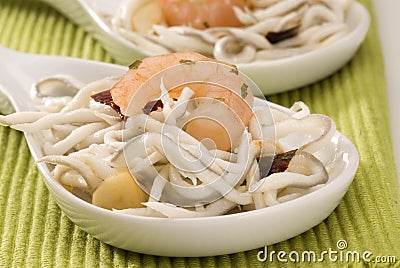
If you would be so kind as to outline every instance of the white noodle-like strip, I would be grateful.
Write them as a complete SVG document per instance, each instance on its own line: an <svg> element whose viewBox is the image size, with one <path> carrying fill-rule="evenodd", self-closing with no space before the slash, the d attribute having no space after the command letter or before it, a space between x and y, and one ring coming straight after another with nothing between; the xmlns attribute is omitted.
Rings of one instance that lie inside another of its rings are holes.
<svg viewBox="0 0 400 268"><path fill-rule="evenodd" d="M291 109L294 113L295 112L291 117L297 119L301 119L309 115L310 115L310 110L304 103L300 101L301 102L296 102L291 106L290 111Z"/></svg>
<svg viewBox="0 0 400 268"><path fill-rule="evenodd" d="M272 174L267 177L263 178L258 185L262 185L255 191L259 192L263 192L275 190L284 188L290 186L302 187L303 188L312 186L316 184L320 181L320 176L309 176L301 174L294 172L284 171L286 172L276 173ZM251 187L256 189L256 186Z"/></svg>
<svg viewBox="0 0 400 268"><path fill-rule="evenodd" d="M99 178L103 180L117 173L117 170L110 166L108 162L97 156L92 154L85 154L73 153L75 154L70 154L70 157L73 157L83 162L89 166L91 167L91 168Z"/></svg>
<svg viewBox="0 0 400 268"><path fill-rule="evenodd" d="M140 2L136 1L133 1L125 0L125 3L119 11L119 16L114 16L112 19L114 23L114 24L119 25L126 28L127 29L132 30L131 18L129 17L138 9L136 8L140 7Z"/></svg>
<svg viewBox="0 0 400 268"><path fill-rule="evenodd" d="M253 108L253 113L254 111L253 118L250 120L253 120L251 128L256 132L254 129L259 129L257 130L258 132L261 125L261 127L266 126L271 126L276 123L291 118L290 114L287 113L269 106L261 106ZM255 114L255 119L254 117Z"/></svg>
<svg viewBox="0 0 400 268"><path fill-rule="evenodd" d="M56 165L52 172L53 176L57 179L61 177L63 175L68 171L71 170L69 167L60 165Z"/></svg>
<svg viewBox="0 0 400 268"><path fill-rule="evenodd" d="M41 131L41 133L44 133L45 131L49 131L54 138L54 139L51 140L59 141L65 138L72 132L76 129L80 127L75 125L69 124L65 124L67 125L54 125L52 129L49 129ZM52 142L50 143L54 143L56 142ZM48 139L47 141L49 141Z"/></svg>
<svg viewBox="0 0 400 268"><path fill-rule="evenodd" d="M154 111L150 113L149 116L150 117L155 120L160 122L164 122L165 120L165 119L163 111Z"/></svg>
<svg viewBox="0 0 400 268"><path fill-rule="evenodd" d="M163 107L162 114L163 112L164 122L165 124L174 125L178 124L177 123L176 118L173 112L173 108L171 106L168 102L166 102Z"/></svg>
<svg viewBox="0 0 400 268"><path fill-rule="evenodd" d="M270 49L273 47L272 46L266 38L256 33L251 32L246 30L247 29L233 28L210 28L210 30L209 31L215 34L218 34L219 32L223 33L227 33L232 35L240 39L244 40L257 48L262 49Z"/></svg>
<svg viewBox="0 0 400 268"><path fill-rule="evenodd" d="M82 149L78 151L72 152L70 155L78 154L83 153L92 154L104 159L107 161L109 161L112 159L112 155L115 153L115 149L105 144L93 144L86 148Z"/></svg>
<svg viewBox="0 0 400 268"><path fill-rule="evenodd" d="M126 14L128 9L124 3L111 20L111 27L114 31L146 51L156 54L164 54L175 51L195 51L208 55L213 55L217 58L236 63L257 60L272 60L289 57L316 49L323 43L333 42L342 37L349 31L348 27L339 30L340 27L327 29L323 24L328 23L335 25L344 22L346 15L353 0L340 0L334 1L324 0L320 1L300 0L263 0L253 1L252 7L243 9L234 6L233 10L237 19L245 26L241 27L212 27L202 30L184 26L175 26L167 27L163 23L153 24L153 30L146 33L139 33L132 29L130 21L127 17L136 15ZM270 32L279 32L284 31L293 27L298 27L299 31L293 35L272 45L268 43L266 36ZM221 42L221 39L228 36L233 36L237 37L235 41ZM243 47L232 53L228 51L235 45ZM308 30L315 27L318 32L316 37Z"/></svg>
<svg viewBox="0 0 400 268"><path fill-rule="evenodd" d="M297 25L300 19L303 12L304 8L299 10L291 12L287 14L282 17L274 17L265 19L247 27L246 30L249 31L257 33L263 36L265 36L270 32L279 32L288 28L293 27Z"/></svg>
<svg viewBox="0 0 400 268"><path fill-rule="evenodd" d="M179 146L184 149L181 153L186 154L192 161L196 161L200 159L204 159L208 160L207 163L211 163L210 167L216 172L220 174L223 172L219 167L210 160L214 158L213 156L203 144L193 137L186 132L175 126L167 124L163 124L151 118L149 118L146 123L146 130L150 132L157 133L161 133L162 131L166 135L164 140L165 142L163 149L164 150L169 148L170 156L175 156L176 161L182 165L185 165L185 162L182 162L181 156L176 156L175 153L176 143L170 143L170 141L179 141ZM200 171L203 167L199 167L195 169ZM194 167L186 167L187 171Z"/></svg>
<svg viewBox="0 0 400 268"><path fill-rule="evenodd" d="M185 158L189 160L186 164L185 170L190 170L191 167L187 165L187 164L191 165L195 164L192 162L196 161L199 165L195 170L203 170L206 168L215 173L221 175L226 171L215 162L218 161L214 157L202 144L202 143L194 139L194 144L187 144L181 143L176 145L184 149L180 151ZM173 155L173 151L174 151L173 147L169 147L169 151L169 155ZM166 150L168 147L164 147Z"/></svg>
<svg viewBox="0 0 400 268"><path fill-rule="evenodd" d="M63 113L49 114L32 123L25 123L13 125L12 128L29 133L37 132L42 130L51 128L54 125L69 124L90 123L102 121L101 119L94 115L93 111L89 109L79 109L69 112Z"/></svg>
<svg viewBox="0 0 400 268"><path fill-rule="evenodd" d="M274 120L270 123L268 124L274 124L276 123L290 118L292 116L288 113L271 107L270 109L273 119ZM267 121L267 123L266 126L268 123ZM264 124L263 122L262 124Z"/></svg>
<svg viewBox="0 0 400 268"><path fill-rule="evenodd" d="M90 167L81 161L78 160L72 157L67 156L55 155L57 156L52 155L50 156L45 156L39 159L37 162L44 162L53 164L57 164L67 166L73 169L83 176L87 184L89 189L92 190L96 189L98 185L102 182L102 180L96 176L96 175Z"/></svg>
<svg viewBox="0 0 400 268"><path fill-rule="evenodd" d="M79 90L77 94L74 97L61 111L62 113L74 111L81 108L89 108L91 99L91 95L95 94L94 93L102 91L111 88L116 81L116 78L110 77L95 81L90 83L83 88Z"/></svg>
<svg viewBox="0 0 400 268"><path fill-rule="evenodd" d="M281 195L276 200L280 203L288 202L288 201L296 199L307 194L315 191L323 187L324 185L325 184L321 184L309 188L307 189L298 189L294 190L290 193L288 193L283 195L279 194Z"/></svg>
<svg viewBox="0 0 400 268"><path fill-rule="evenodd" d="M195 211L200 212L204 212L205 210L205 209L204 205L197 205L194 207Z"/></svg>
<svg viewBox="0 0 400 268"><path fill-rule="evenodd" d="M347 34L347 28L346 26L344 27L335 33L330 35L324 39L323 44L331 43L335 42L343 37Z"/></svg>
<svg viewBox="0 0 400 268"><path fill-rule="evenodd" d="M250 133L253 140L261 140L263 139L261 130L260 126L260 122L259 122L257 117L253 114L251 118L250 119L248 129L249 133Z"/></svg>
<svg viewBox="0 0 400 268"><path fill-rule="evenodd" d="M123 146L124 143L123 138L123 134L124 130L114 130L106 133L105 132L104 139L104 143L107 144L112 145Z"/></svg>
<svg viewBox="0 0 400 268"><path fill-rule="evenodd" d="M252 195L255 207L255 209L259 209L267 207L266 206L264 199L263 194L262 192L254 192L256 193L252 193L254 194Z"/></svg>
<svg viewBox="0 0 400 268"><path fill-rule="evenodd" d="M119 209L114 209L111 211L121 214L129 215L140 216L146 216L151 217L151 215L146 214L146 208L130 208L126 209L117 210ZM157 215L156 217L163 217L163 215L162 214L158 213L156 213L161 215Z"/></svg>
<svg viewBox="0 0 400 268"><path fill-rule="evenodd" d="M279 203L277 199L277 190L273 190L269 191L263 192L263 196L265 204L269 207L271 206L278 205Z"/></svg>
<svg viewBox="0 0 400 268"><path fill-rule="evenodd" d="M321 120L323 125L324 125L324 129L323 133L321 133L320 137L304 145L300 148L303 151L310 153L314 153L318 151L326 145L331 143L331 138L335 135L336 131L336 126L333 120L330 118L326 116L320 115L323 119Z"/></svg>
<svg viewBox="0 0 400 268"><path fill-rule="evenodd" d="M166 106L170 108L174 105L174 102L170 95L169 96L168 91L166 87L165 86L163 77L161 77L160 82L160 88L161 92L160 99L164 105L163 110L167 107L164 106Z"/></svg>
<svg viewBox="0 0 400 268"><path fill-rule="evenodd" d="M182 179L182 177L180 173L176 168L172 167L171 167L169 175L169 179L172 185L172 188L177 192L183 197L192 200L203 200L210 197L211 196L216 194L216 192L212 189L206 185L202 185L197 186L197 177L196 179L192 181L192 185Z"/></svg>
<svg viewBox="0 0 400 268"><path fill-rule="evenodd" d="M164 156L158 152L157 151L153 151L155 152L149 153L148 157L144 159L136 158L132 159L132 162L129 162L129 160L127 160L130 167L132 167L131 172L134 173L139 172L152 166L159 161L164 159Z"/></svg>
<svg viewBox="0 0 400 268"><path fill-rule="evenodd" d="M121 122L121 119L116 111L109 106L92 101L90 104L90 108L94 111L94 114L98 117L102 119L106 122L111 125Z"/></svg>
<svg viewBox="0 0 400 268"><path fill-rule="evenodd" d="M299 22L306 8L304 7L296 11L291 12L286 15L280 19L273 30L274 32L278 32L286 30L293 27L297 27L299 26Z"/></svg>
<svg viewBox="0 0 400 268"><path fill-rule="evenodd" d="M195 168L195 170L204 170L197 173L199 179L206 184L223 195L227 194L226 198L230 200L235 201L239 204L246 204L251 203L251 196L246 193L239 193L235 190L232 187L233 182L238 180L237 175L228 173L226 176L221 177L221 170L212 162L210 167L205 168L200 166ZM201 148L205 146L188 134L175 126L167 125L163 125L159 122L153 119L149 118L146 125L146 130L157 133L161 131L164 126L165 133L171 133L174 138L176 134L180 136L178 140L182 143L188 141L197 144ZM182 155L175 156L177 145L169 138L165 136L165 141L163 144L163 149L169 157L174 157L173 163L175 161L181 165L186 165L186 161L182 162ZM196 163L201 164L197 160L201 157L213 157L209 153L207 149L203 148L202 155L192 156L193 151L189 152L185 150L181 151L189 161L192 161L191 167L186 167L187 170L193 169L193 161L197 161ZM219 173L215 173L215 167L216 169ZM231 183L226 182L227 178ZM181 143L180 147L184 147Z"/></svg>
<svg viewBox="0 0 400 268"><path fill-rule="evenodd" d="M72 131L67 137L53 145L47 144L43 148L46 155L63 155L88 136L89 136L98 131L105 128L108 124L101 122L99 123L93 123L86 125L80 127Z"/></svg>
<svg viewBox="0 0 400 268"><path fill-rule="evenodd" d="M166 184L167 184L167 180L169 171L170 165L165 165L157 175L154 179L152 187L149 194L153 200L158 201L161 199L162 193Z"/></svg>
<svg viewBox="0 0 400 268"><path fill-rule="evenodd" d="M179 207L172 204L159 202L147 202L143 204L149 207L158 212L163 214L169 218L183 218L204 217L215 216L224 214L236 206L236 204L224 198L222 198L210 204L202 211L194 211Z"/></svg>
<svg viewBox="0 0 400 268"><path fill-rule="evenodd" d="M307 40L307 44L312 45L310 44L315 44L323 42L327 42L326 40L330 37L340 33L347 30L347 25L342 23L343 24L335 24L327 23L319 27L318 31L311 37Z"/></svg>
<svg viewBox="0 0 400 268"><path fill-rule="evenodd" d="M212 152L211 152L199 141L190 135L186 132L177 127L170 125L164 125L163 132L168 135L167 137L174 140L179 141L179 146L184 149L185 149L184 153L190 154L194 161L198 159L202 159L207 160L206 163L212 164L208 167L218 174L222 174L223 170L211 160L215 158ZM159 132L161 128L160 122L151 122L149 121L147 126L150 132ZM160 128L157 128L159 124ZM188 166L188 170L190 169Z"/></svg>
<svg viewBox="0 0 400 268"><path fill-rule="evenodd" d="M166 218L166 216L154 210L147 208L129 208L127 209L118 210L116 209L111 210L117 213L128 215L143 216L149 217Z"/></svg>
<svg viewBox="0 0 400 268"><path fill-rule="evenodd" d="M237 162L237 154L236 154L226 151L215 149L213 149L209 151L212 156L213 154L215 158L218 158L227 161L233 162Z"/></svg>
<svg viewBox="0 0 400 268"><path fill-rule="evenodd" d="M0 125L7 126L9 126L21 124L26 124L34 122L49 114L50 113L44 112L35 112L29 111L31 112L22 112L14 113L4 116L5 115L0 115Z"/></svg>
<svg viewBox="0 0 400 268"><path fill-rule="evenodd" d="M253 133L245 130L239 144L233 153L207 149L196 139L181 129L177 119L185 120L196 108L192 100L194 92L186 87L177 101L167 96L163 96L165 118L172 117L174 120L163 123L143 115L139 115L129 118L125 125L125 129L121 130L123 124L116 113L107 106L88 100L94 89L104 88L104 83L93 83L91 87L86 87L86 91L72 101L76 107L89 107L68 112L66 111L45 115L32 122L17 124L17 126L35 128L34 134L43 142L54 143L51 148L55 150L50 152L45 148L45 153L69 153L69 156L52 155L44 157L38 161L56 164L53 174L57 180L78 190L92 192L106 178L126 169L123 148L132 143L135 152L130 159L133 163L133 168L142 169L144 179L150 168L158 172L154 179L146 209L135 209L116 211L120 213L162 217L201 217L225 214L237 205L243 211L271 206L299 197L322 187L330 179L322 162L308 153L323 148L336 141L331 140L336 130L334 123L327 117L320 115L309 115L310 111L306 105L300 102L295 104L290 108L295 114L282 112L272 108L264 107L255 109L256 118L265 131L277 127L278 139L296 132L313 136L312 141L301 147L290 162L287 171L273 174L261 180L257 157L261 153L279 151L279 147L273 139L264 139L254 140ZM220 194L225 197L207 205L188 209L157 201L167 199L170 192L164 191L168 180L175 185L178 193L188 200L198 200ZM84 111L95 120L86 122L82 115ZM185 169L181 170L171 165L175 161ZM198 165L193 172L193 165L188 164L194 162ZM201 196L196 191L204 187ZM333 159L325 159L324 162L331 163ZM187 178L193 182L188 184ZM189 197L184 194L194 194ZM181 159L186 158L186 162Z"/></svg>
<svg viewBox="0 0 400 268"><path fill-rule="evenodd" d="M59 165L55 166L58 167L63 167L67 168L67 172L58 176L59 175L54 174L55 179L56 178L64 185L83 190L87 190L88 187L86 182L83 178L81 174L80 174L76 171L67 167Z"/></svg>
<svg viewBox="0 0 400 268"><path fill-rule="evenodd" d="M212 155L208 153L207 148L200 151L198 150L198 146L184 144L180 143L176 143L174 140L167 136L161 136L162 144L156 145L159 149L164 151L166 158L172 163L178 164L180 168L188 171L197 172L207 169L209 169L218 174L222 174L224 171L218 166L213 163L213 159ZM196 143L201 144L197 140ZM180 150L176 150L177 148L181 148Z"/></svg>
<svg viewBox="0 0 400 268"><path fill-rule="evenodd" d="M185 26L171 26L173 27L168 27L168 30L176 33L181 35L194 36L195 36L202 39L204 41L208 43L214 43L218 40L214 36L207 31L201 30L196 29L191 27Z"/></svg>
<svg viewBox="0 0 400 268"><path fill-rule="evenodd" d="M240 22L244 25L251 25L257 23L257 19L252 15L251 11L247 8L244 9L244 10L236 6L233 6L233 8L235 15Z"/></svg>
<svg viewBox="0 0 400 268"><path fill-rule="evenodd" d="M318 4L310 7L305 13L303 18L302 19L301 24L303 28L308 28L319 22L321 20L325 22L329 22L333 23L340 22L340 18L339 18L328 8L323 5Z"/></svg>
<svg viewBox="0 0 400 268"><path fill-rule="evenodd" d="M146 51L150 51L154 53L160 54L164 54L171 53L172 50L165 47L154 42L143 36L132 31L129 31L123 28L117 27L113 29L122 36L124 37L133 43L140 47L146 48Z"/></svg>
<svg viewBox="0 0 400 268"><path fill-rule="evenodd" d="M54 113L61 111L72 99L72 97L66 96L64 97L47 97L41 98L40 103L37 107L39 110L43 112Z"/></svg>
<svg viewBox="0 0 400 268"><path fill-rule="evenodd" d="M112 131L119 130L123 127L121 123L117 123L117 124L101 129L98 131L89 136L85 137L82 141L76 144L74 148L77 150L81 150L89 147L90 145L95 144L100 144L104 142L104 137L108 132Z"/></svg>
<svg viewBox="0 0 400 268"><path fill-rule="evenodd" d="M279 2L283 0L253 0L252 3L253 6L259 8L265 8L272 5L277 4L275 3Z"/></svg>
<svg viewBox="0 0 400 268"><path fill-rule="evenodd" d="M169 218L193 218L199 215L199 212L188 210L174 205L169 203L157 202L146 202L142 204L168 217Z"/></svg>
<svg viewBox="0 0 400 268"><path fill-rule="evenodd" d="M274 30L277 24L279 23L280 19L281 18L270 18L265 20L264 20L257 22L257 23L247 27L246 30L252 32L257 33L263 35L265 35Z"/></svg>
<svg viewBox="0 0 400 268"><path fill-rule="evenodd" d="M280 16L285 14L291 11L301 5L306 3L308 1L306 0L287 0L285 1L281 1L274 5L265 9L255 11L254 14L257 18L258 20L262 20L271 17Z"/></svg>
<svg viewBox="0 0 400 268"><path fill-rule="evenodd" d="M189 104L189 100L193 98L194 97L194 93L190 88L186 87L182 90L181 94L178 99L173 105L172 109L167 109L171 107L168 105L162 110L163 116L165 121L164 122L170 125L173 121L175 125L177 121L184 116L187 110Z"/></svg>
<svg viewBox="0 0 400 268"><path fill-rule="evenodd" d="M164 46L172 48L175 50L186 51L196 51L200 53L208 55L212 55L213 49L213 45L208 43L204 41L200 38L188 36L183 35L173 31L171 31L166 27L162 25L154 25L153 28L157 35L148 36L151 40L163 45Z"/></svg>
<svg viewBox="0 0 400 268"><path fill-rule="evenodd" d="M318 136L314 140L304 145L303 149L308 152L312 153L318 150L323 143L328 143L334 134L336 130L335 124L333 122L330 118L324 115L317 114L313 114L300 119L289 119L279 122L274 125L276 133L277 140L287 136L291 133L302 133L313 136L313 137Z"/></svg>
<svg viewBox="0 0 400 268"><path fill-rule="evenodd" d="M286 39L274 45L274 48L281 49L283 50L284 48L289 49L293 49L298 48L300 51L302 47L306 52L310 49L317 49L319 44L315 44L311 45L309 41L313 36L317 34L322 26L317 25L304 29L302 29L300 33L292 38Z"/></svg>
<svg viewBox="0 0 400 268"><path fill-rule="evenodd" d="M183 170L178 170L179 173L184 177L190 179L193 183L193 185L197 185L199 184L198 182L198 178L197 180L196 174L192 173L189 170L188 172Z"/></svg>
<svg viewBox="0 0 400 268"><path fill-rule="evenodd" d="M172 165L169 171L169 179L172 184L181 187L193 187L193 188L197 186L197 179L195 176L191 176L189 179L191 180L192 184L189 183L184 180L183 179L183 175L173 166Z"/></svg>
<svg viewBox="0 0 400 268"><path fill-rule="evenodd" d="M239 173L243 174L247 162L252 160L250 159L254 157L251 153L250 150L250 138L246 130L242 136L237 155L237 162L235 163L227 161L222 159L216 158L215 161L224 171L232 173Z"/></svg>
<svg viewBox="0 0 400 268"><path fill-rule="evenodd" d="M257 160L258 159L254 159L252 164L250 167L250 168L246 174L246 188L248 189L250 186L251 185L257 182L261 179L260 174L259 164Z"/></svg>
<svg viewBox="0 0 400 268"><path fill-rule="evenodd" d="M227 182L225 176L221 176L221 174L216 173L208 167L200 165L202 163L198 161L198 157L193 156L191 153L183 149L180 155L175 155L176 153L177 144L172 141L173 140L165 136L163 144L163 149L166 153L167 158L173 157L172 162L178 163L182 166L185 166L187 170L196 169L201 171L196 173L198 177L204 184L209 185L213 189L224 195L226 194L226 198L233 201L237 202L239 204L246 204L251 203L251 196L246 193L240 193L233 189L231 184ZM229 180L234 182L237 175L233 174L234 178ZM187 159L186 161L182 161L182 154L184 154L183 157ZM191 162L191 166L187 166L186 165ZM193 163L197 165L196 167L193 167ZM227 177L232 174L227 173Z"/></svg>
<svg viewBox="0 0 400 268"><path fill-rule="evenodd" d="M345 13L352 2L352 0L339 0L335 1L327 0L322 0L323 3L330 8L335 15L338 19L340 21L344 21L345 17Z"/></svg>
<svg viewBox="0 0 400 268"><path fill-rule="evenodd" d="M207 169L207 170L203 171L198 174L198 178L204 183L208 185L213 189L219 192L220 193L227 199L238 204L244 205L252 202L251 195L248 193L241 193L234 189L232 189L232 186L222 177L212 172Z"/></svg>

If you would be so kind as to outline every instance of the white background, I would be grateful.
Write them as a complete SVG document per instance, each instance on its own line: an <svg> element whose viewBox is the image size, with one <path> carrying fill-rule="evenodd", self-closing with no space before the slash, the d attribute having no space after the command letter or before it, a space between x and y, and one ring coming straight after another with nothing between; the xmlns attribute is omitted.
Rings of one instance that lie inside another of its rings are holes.
<svg viewBox="0 0 400 268"><path fill-rule="evenodd" d="M373 1L378 24L380 38L382 46L385 65L385 70L386 74L389 104L390 110L391 126L394 150L396 161L398 178L400 182L400 0L375 0Z"/></svg>

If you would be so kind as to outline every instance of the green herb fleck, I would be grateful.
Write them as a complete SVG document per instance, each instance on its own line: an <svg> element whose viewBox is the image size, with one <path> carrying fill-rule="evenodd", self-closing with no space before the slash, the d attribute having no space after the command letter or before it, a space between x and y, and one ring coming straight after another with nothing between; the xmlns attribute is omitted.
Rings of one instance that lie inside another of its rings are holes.
<svg viewBox="0 0 400 268"><path fill-rule="evenodd" d="M210 26L208 23L209 22L204 21L203 24L206 29L211 27Z"/></svg>
<svg viewBox="0 0 400 268"><path fill-rule="evenodd" d="M294 156L297 150L293 150L282 154L281 155L280 159L283 160L291 160Z"/></svg>
<svg viewBox="0 0 400 268"><path fill-rule="evenodd" d="M235 74L238 75L239 73L237 67L236 66L230 70L230 72Z"/></svg>
<svg viewBox="0 0 400 268"><path fill-rule="evenodd" d="M135 61L129 65L129 69L137 69L140 65L142 62L142 60L137 60Z"/></svg>
<svg viewBox="0 0 400 268"><path fill-rule="evenodd" d="M180 59L180 64L193 65L197 62L190 60L186 60L182 59L181 61Z"/></svg>
<svg viewBox="0 0 400 268"><path fill-rule="evenodd" d="M214 98L213 103L214 104L218 103L219 102L225 102L225 98Z"/></svg>
<svg viewBox="0 0 400 268"><path fill-rule="evenodd" d="M242 87L241 85L241 95L243 99L247 97L248 93L248 85L246 83L243 83Z"/></svg>

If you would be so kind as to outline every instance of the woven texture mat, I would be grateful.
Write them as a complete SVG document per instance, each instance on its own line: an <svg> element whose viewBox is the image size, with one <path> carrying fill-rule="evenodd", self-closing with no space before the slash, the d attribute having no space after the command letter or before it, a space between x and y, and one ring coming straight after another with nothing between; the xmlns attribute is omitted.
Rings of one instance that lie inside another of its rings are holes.
<svg viewBox="0 0 400 268"><path fill-rule="evenodd" d="M400 215L399 192L391 141L383 63L371 1L359 1L371 11L372 24L366 40L352 61L334 75L313 85L277 95L269 96L268 100L290 107L295 101L302 100L310 107L313 113L324 113L333 118L339 130L355 144L360 154L360 166L350 189L334 212L320 224L307 232L288 240L268 247L269 252L314 251L319 254L330 249L337 250L337 242L344 239L348 244L347 250L360 252L369 251L371 261L378 260L376 256L394 256L399 261L390 265L400 267ZM49 194L36 168L22 133L0 126L0 267L143 267L213 267L226 266L277 267L302 265L290 262L284 263L277 260L261 262L257 259L258 249L229 255L199 258L173 258L152 256L125 251L105 244L80 230L63 214ZM112 57L104 51L101 45L89 35L51 8L36 0L0 0L0 44L13 49L34 53L63 55L112 62ZM374 266L374 263L356 262L330 261L327 255L325 263L303 263L304 266ZM5 109L6 103L0 100L0 105Z"/></svg>

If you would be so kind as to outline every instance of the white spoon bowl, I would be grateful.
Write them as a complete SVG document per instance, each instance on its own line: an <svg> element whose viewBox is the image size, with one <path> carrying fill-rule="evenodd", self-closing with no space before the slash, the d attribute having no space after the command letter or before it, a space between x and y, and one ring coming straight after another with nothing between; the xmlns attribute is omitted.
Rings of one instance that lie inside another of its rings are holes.
<svg viewBox="0 0 400 268"><path fill-rule="evenodd" d="M257 61L250 63L237 64L239 69L253 80L262 90L265 95L277 93L305 86L320 80L332 74L344 66L354 55L367 34L370 23L370 16L366 8L357 2L354 2L347 13L346 22L349 26L350 32L339 40L321 47L313 51L282 59L267 61ZM105 48L120 64L128 65L135 59L151 55L152 54L138 47L123 37L112 31L109 27L95 11L104 10L108 13L116 12L116 10L121 1L93 0L72 0L68 1L56 0L42 0L54 7L73 21L91 33L103 44Z"/></svg>
<svg viewBox="0 0 400 268"><path fill-rule="evenodd" d="M81 229L108 244L124 249L141 253L166 256L210 256L244 251L262 247L288 239L306 231L324 220L336 207L346 192L354 177L359 161L358 154L353 144L337 131L332 141L335 143L336 161L329 183L316 191L294 200L268 208L235 214L200 218L177 219L155 218L119 214L90 204L74 196L53 178L47 165L39 162L38 167L51 194L63 212ZM71 76L85 83L108 76L122 75L128 68L122 66L64 57L31 55L19 53L0 47L0 90L8 96L17 111L27 111L36 110L29 95L32 84L46 77L58 74ZM31 135L26 134L27 141L34 159L37 160L42 157L40 145ZM283 111L288 111L287 108L270 103L268 104ZM257 99L255 105L267 105L265 101Z"/></svg>

